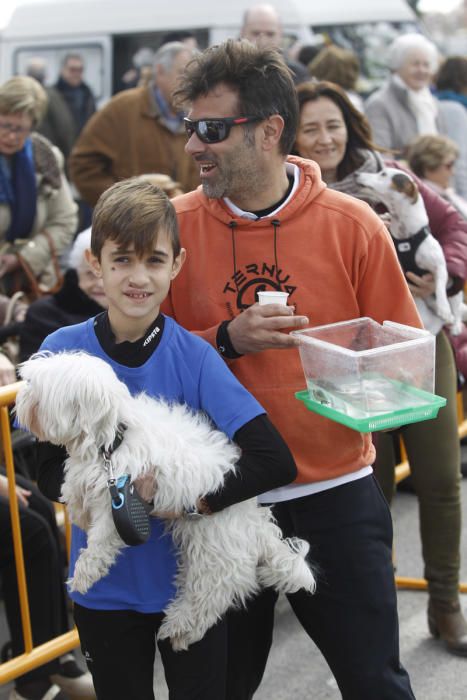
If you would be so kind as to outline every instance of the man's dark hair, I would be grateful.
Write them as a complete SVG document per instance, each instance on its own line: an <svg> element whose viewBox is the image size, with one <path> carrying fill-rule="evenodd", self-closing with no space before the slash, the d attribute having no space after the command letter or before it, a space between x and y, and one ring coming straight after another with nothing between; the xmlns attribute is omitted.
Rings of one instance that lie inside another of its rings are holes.
<svg viewBox="0 0 467 700"><path fill-rule="evenodd" d="M191 103L200 96L205 96L217 86L222 83L227 85L238 94L238 113L230 116L257 116L265 119L278 113L284 120L284 128L280 141L280 150L283 155L288 155L294 142L298 123L298 106L296 92L291 73L280 53L275 49L258 47L247 41L229 40L222 44L211 47L194 57L187 66L174 94L180 101Z"/></svg>
<svg viewBox="0 0 467 700"><path fill-rule="evenodd" d="M441 91L447 90L462 94L465 94L467 90L467 57L463 56L451 56L444 60L434 81L437 89Z"/></svg>
<svg viewBox="0 0 467 700"><path fill-rule="evenodd" d="M317 44L315 45L305 45L301 47L299 51L297 56L297 60L306 67L313 61L323 48L323 44Z"/></svg>

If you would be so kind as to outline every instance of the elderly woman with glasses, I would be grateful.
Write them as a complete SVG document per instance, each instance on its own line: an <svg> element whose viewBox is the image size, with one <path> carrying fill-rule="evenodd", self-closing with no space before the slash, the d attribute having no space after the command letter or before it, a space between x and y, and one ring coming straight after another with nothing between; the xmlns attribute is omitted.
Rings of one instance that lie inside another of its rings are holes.
<svg viewBox="0 0 467 700"><path fill-rule="evenodd" d="M421 34L404 34L396 38L389 47L388 64L392 74L383 86L369 97L365 104L365 112L371 124L374 141L380 146L393 149L398 153L397 157L405 158L408 144L420 135L431 134L442 134L451 138L458 146L460 153L455 172L455 189L462 196L467 196L467 113L461 105L451 100L440 101L431 93L430 86L434 75L438 67L439 57L436 46Z"/></svg>
<svg viewBox="0 0 467 700"><path fill-rule="evenodd" d="M33 296L58 287L61 277L58 259L71 242L77 226L77 209L63 173L63 156L48 140L31 131L36 127L43 115L47 105L47 96L41 85L31 77L17 76L0 85L0 283L5 293L10 294L18 289L29 292Z"/></svg>

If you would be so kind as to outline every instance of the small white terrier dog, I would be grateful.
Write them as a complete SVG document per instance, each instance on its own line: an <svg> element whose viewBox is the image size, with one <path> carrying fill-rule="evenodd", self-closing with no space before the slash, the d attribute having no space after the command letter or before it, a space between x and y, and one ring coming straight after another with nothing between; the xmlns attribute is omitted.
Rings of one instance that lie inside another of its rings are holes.
<svg viewBox="0 0 467 700"><path fill-rule="evenodd" d="M425 299L415 298L416 304L426 328L436 334L445 323L449 326L452 335L457 335L462 331L463 291L448 297L446 291L448 276L445 258L441 246L429 230L429 222L423 199L413 178L405 172L394 168L386 168L376 173L362 173L357 176L357 180L372 196L376 196L387 208L391 218L389 226L390 232L395 241L398 255L411 247L410 239L419 234L422 239L415 251L415 262L418 268L433 273L436 286L435 294ZM432 318L434 314L438 319Z"/></svg>
<svg viewBox="0 0 467 700"><path fill-rule="evenodd" d="M178 549L177 596L167 607L158 638L170 638L174 650L182 650L202 638L207 630L232 606L239 606L263 587L273 587L280 592L291 593L304 589L313 594L316 580L305 560L310 545L301 539L284 539L268 507L258 507L254 498L213 514L195 519L185 516L200 498L220 488L227 473L234 470L241 451L201 413L194 413L185 406L152 399L142 393L134 398L105 361L81 352L54 354L38 354L20 366L21 377L27 381L17 394L16 413L20 425L32 431L42 440L66 447L68 453L61 499L66 505L72 522L87 531L87 548L81 550L72 579L68 582L71 589L82 593L108 572L124 544L114 525L102 449L114 445L118 424L126 424L123 440L111 457L115 478L129 472L131 482L147 473L155 477L154 513L181 513L179 517L167 521L167 526Z"/></svg>

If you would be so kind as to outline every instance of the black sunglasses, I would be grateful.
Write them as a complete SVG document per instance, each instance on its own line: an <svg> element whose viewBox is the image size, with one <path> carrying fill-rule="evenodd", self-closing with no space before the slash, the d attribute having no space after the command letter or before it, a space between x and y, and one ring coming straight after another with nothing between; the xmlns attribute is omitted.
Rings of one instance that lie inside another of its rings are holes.
<svg viewBox="0 0 467 700"><path fill-rule="evenodd" d="M184 118L185 131L189 139L195 132L199 139L206 144L212 144L221 142L227 139L233 126L240 125L262 120L264 118L257 116L247 116L243 117L239 117L219 118L192 120L188 118Z"/></svg>

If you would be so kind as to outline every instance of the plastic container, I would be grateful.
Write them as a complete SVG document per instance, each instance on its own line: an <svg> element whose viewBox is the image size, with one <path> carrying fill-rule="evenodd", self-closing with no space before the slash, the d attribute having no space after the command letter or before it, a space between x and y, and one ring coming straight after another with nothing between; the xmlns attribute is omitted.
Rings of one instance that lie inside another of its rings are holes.
<svg viewBox="0 0 467 700"><path fill-rule="evenodd" d="M295 394L311 410L361 432L370 432L436 417L440 407L446 404L446 400L433 394L434 382L435 337L427 331L387 321L382 325L369 318L358 318L350 321L291 332L301 340L299 350L308 390Z"/></svg>
<svg viewBox="0 0 467 700"><path fill-rule="evenodd" d="M285 306L287 305L287 299L289 294L287 292L275 291L262 291L258 293L258 299L260 305L273 304L279 304Z"/></svg>

